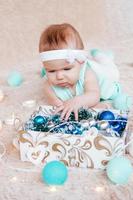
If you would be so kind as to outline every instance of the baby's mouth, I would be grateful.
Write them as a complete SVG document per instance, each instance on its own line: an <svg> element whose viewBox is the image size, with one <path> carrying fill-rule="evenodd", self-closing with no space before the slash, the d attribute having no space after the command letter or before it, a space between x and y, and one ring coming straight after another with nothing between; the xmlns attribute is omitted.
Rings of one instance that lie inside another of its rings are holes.
<svg viewBox="0 0 133 200"><path fill-rule="evenodd" d="M58 83L57 85L60 87L69 87L69 85L66 81L65 83Z"/></svg>

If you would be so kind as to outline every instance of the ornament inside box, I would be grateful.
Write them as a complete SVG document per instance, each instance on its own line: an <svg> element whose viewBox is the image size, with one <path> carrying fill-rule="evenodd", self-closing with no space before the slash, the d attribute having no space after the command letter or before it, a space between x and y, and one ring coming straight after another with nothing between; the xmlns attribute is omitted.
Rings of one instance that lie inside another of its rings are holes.
<svg viewBox="0 0 133 200"><path fill-rule="evenodd" d="M54 160L59 160L63 162L68 166L73 167L83 167L100 169L104 169L108 161L115 155L124 153L123 147L125 143L125 139L127 134L126 130L126 126L128 117L128 112L123 112L116 110L99 110L89 109L87 110L83 109L79 110L79 122L75 121L75 118L72 112L67 122L60 119L60 114L54 115L54 108L50 106L40 106L38 110L34 112L26 123L24 123L19 132L18 138L20 157L22 161L27 161L31 162L36 165L45 163Z"/></svg>

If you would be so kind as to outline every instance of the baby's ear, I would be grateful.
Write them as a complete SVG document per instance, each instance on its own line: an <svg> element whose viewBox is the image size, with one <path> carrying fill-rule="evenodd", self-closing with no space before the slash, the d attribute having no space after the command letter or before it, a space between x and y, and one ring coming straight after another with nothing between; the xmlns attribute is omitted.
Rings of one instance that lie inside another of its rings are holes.
<svg viewBox="0 0 133 200"><path fill-rule="evenodd" d="M97 49L92 49L90 52L91 55L94 59L95 60L100 63L107 63L112 62L110 63L114 62L114 55L112 51L104 51Z"/></svg>

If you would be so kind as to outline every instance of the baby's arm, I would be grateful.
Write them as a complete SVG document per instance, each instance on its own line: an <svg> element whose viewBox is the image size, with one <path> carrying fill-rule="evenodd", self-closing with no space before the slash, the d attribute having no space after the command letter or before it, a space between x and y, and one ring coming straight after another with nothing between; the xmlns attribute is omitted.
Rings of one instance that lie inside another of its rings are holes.
<svg viewBox="0 0 133 200"><path fill-rule="evenodd" d="M96 105L100 100L100 89L98 81L95 73L90 69L88 69L85 75L85 84L84 93L85 94L81 95L81 99L83 103L83 108L84 106L87 107L92 107Z"/></svg>
<svg viewBox="0 0 133 200"><path fill-rule="evenodd" d="M87 78L85 84L86 93L88 93L88 96L90 93L91 97L90 96L90 101L88 101L88 107L90 107L102 109L107 109L112 108L111 102L108 101L100 102L100 99L99 97L97 100L97 95L100 97L100 92L99 85L97 88L97 84L99 83L96 83L95 82L95 80L93 82L93 75L92 77L92 81L91 79L91 75L89 76L89 73L86 78ZM93 90L92 93L93 93L91 96L91 89L92 87L93 89ZM92 100L92 105L94 106L91 106L91 102ZM94 75L94 79L95 79L95 74ZM94 82L95 84L95 86L93 87L94 84ZM89 93L87 92L89 91L90 91ZM94 73L93 71L92 73ZM93 85L91 85L92 83ZM90 90L89 88L90 86ZM98 100L98 102L96 101ZM89 81L88 79L89 78Z"/></svg>
<svg viewBox="0 0 133 200"><path fill-rule="evenodd" d="M53 106L57 106L57 107L62 105L63 103L55 94L50 85L48 81L47 80L46 78L44 81L44 85L45 97L46 103Z"/></svg>
<svg viewBox="0 0 133 200"><path fill-rule="evenodd" d="M79 96L77 96L71 99L64 102L62 106L61 106L56 110L57 112L62 111L61 117L66 119L64 120L67 120L68 119L72 111L73 111L75 115L75 119L78 120L78 112L79 108L84 107L86 108L90 107L94 107L100 100L100 91L98 83L98 81L95 74L92 70L88 69L85 75L85 87L84 94Z"/></svg>

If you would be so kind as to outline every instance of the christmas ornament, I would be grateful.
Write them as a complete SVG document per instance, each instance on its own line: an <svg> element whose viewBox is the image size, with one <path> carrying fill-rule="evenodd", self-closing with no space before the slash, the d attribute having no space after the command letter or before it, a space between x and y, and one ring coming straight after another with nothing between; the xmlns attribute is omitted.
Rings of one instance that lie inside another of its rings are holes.
<svg viewBox="0 0 133 200"><path fill-rule="evenodd" d="M45 183L49 185L63 185L67 179L68 177L68 171L65 165L63 165L65 164L59 161L52 161L48 163L47 163L43 169L42 172L42 178Z"/></svg>
<svg viewBox="0 0 133 200"><path fill-rule="evenodd" d="M109 126L109 125L108 121L100 121L97 125L98 129L101 130L106 130Z"/></svg>
<svg viewBox="0 0 133 200"><path fill-rule="evenodd" d="M33 121L34 121L35 125L40 125L44 124L45 125L47 121L47 118L42 116L36 116Z"/></svg>
<svg viewBox="0 0 133 200"><path fill-rule="evenodd" d="M21 74L17 71L13 71L9 76L7 80L7 81L9 85L14 87L19 86L22 84L23 80L23 78Z"/></svg>
<svg viewBox="0 0 133 200"><path fill-rule="evenodd" d="M89 121L87 120L82 120L80 123L84 129L88 130L88 129L90 125Z"/></svg>
<svg viewBox="0 0 133 200"><path fill-rule="evenodd" d="M113 113L114 112L112 112L108 110L104 111L103 110L100 114L99 112L98 119L101 120L114 120L115 118L115 117Z"/></svg>
<svg viewBox="0 0 133 200"><path fill-rule="evenodd" d="M51 131L50 129L50 132L63 133L68 134L81 135L83 133L84 129L79 123L75 122L65 122L61 124L60 123L57 127L56 125Z"/></svg>
<svg viewBox="0 0 133 200"><path fill-rule="evenodd" d="M116 157L109 161L107 165L107 175L110 180L114 183L119 184L126 184L128 182L131 175L133 171L133 169L130 161L126 158L122 156L118 157Z"/></svg>
<svg viewBox="0 0 133 200"><path fill-rule="evenodd" d="M108 136L117 137L121 137L123 132L124 131L126 126L127 120L125 113L124 112L124 117L115 113L115 115L112 111L108 110L105 110L101 112L95 111L91 109L86 110L82 108L83 109L80 109L78 114L79 118L79 121L75 121L75 117L73 111L71 114L67 122L61 119L61 113L56 114L54 115L52 109L50 114L47 110L40 107L38 111L34 112L34 113L31 117L24 125L24 130L29 130L46 132L53 133L60 133L69 134L80 135L91 128L92 127L96 127L101 134Z"/></svg>
<svg viewBox="0 0 133 200"><path fill-rule="evenodd" d="M89 126L91 127L96 126L96 122L97 123L95 119L89 119Z"/></svg>
<svg viewBox="0 0 133 200"><path fill-rule="evenodd" d="M125 130L127 122L127 119L125 118L120 117L118 118L116 119L118 120L109 121L109 125L110 124L112 129L120 134Z"/></svg>

